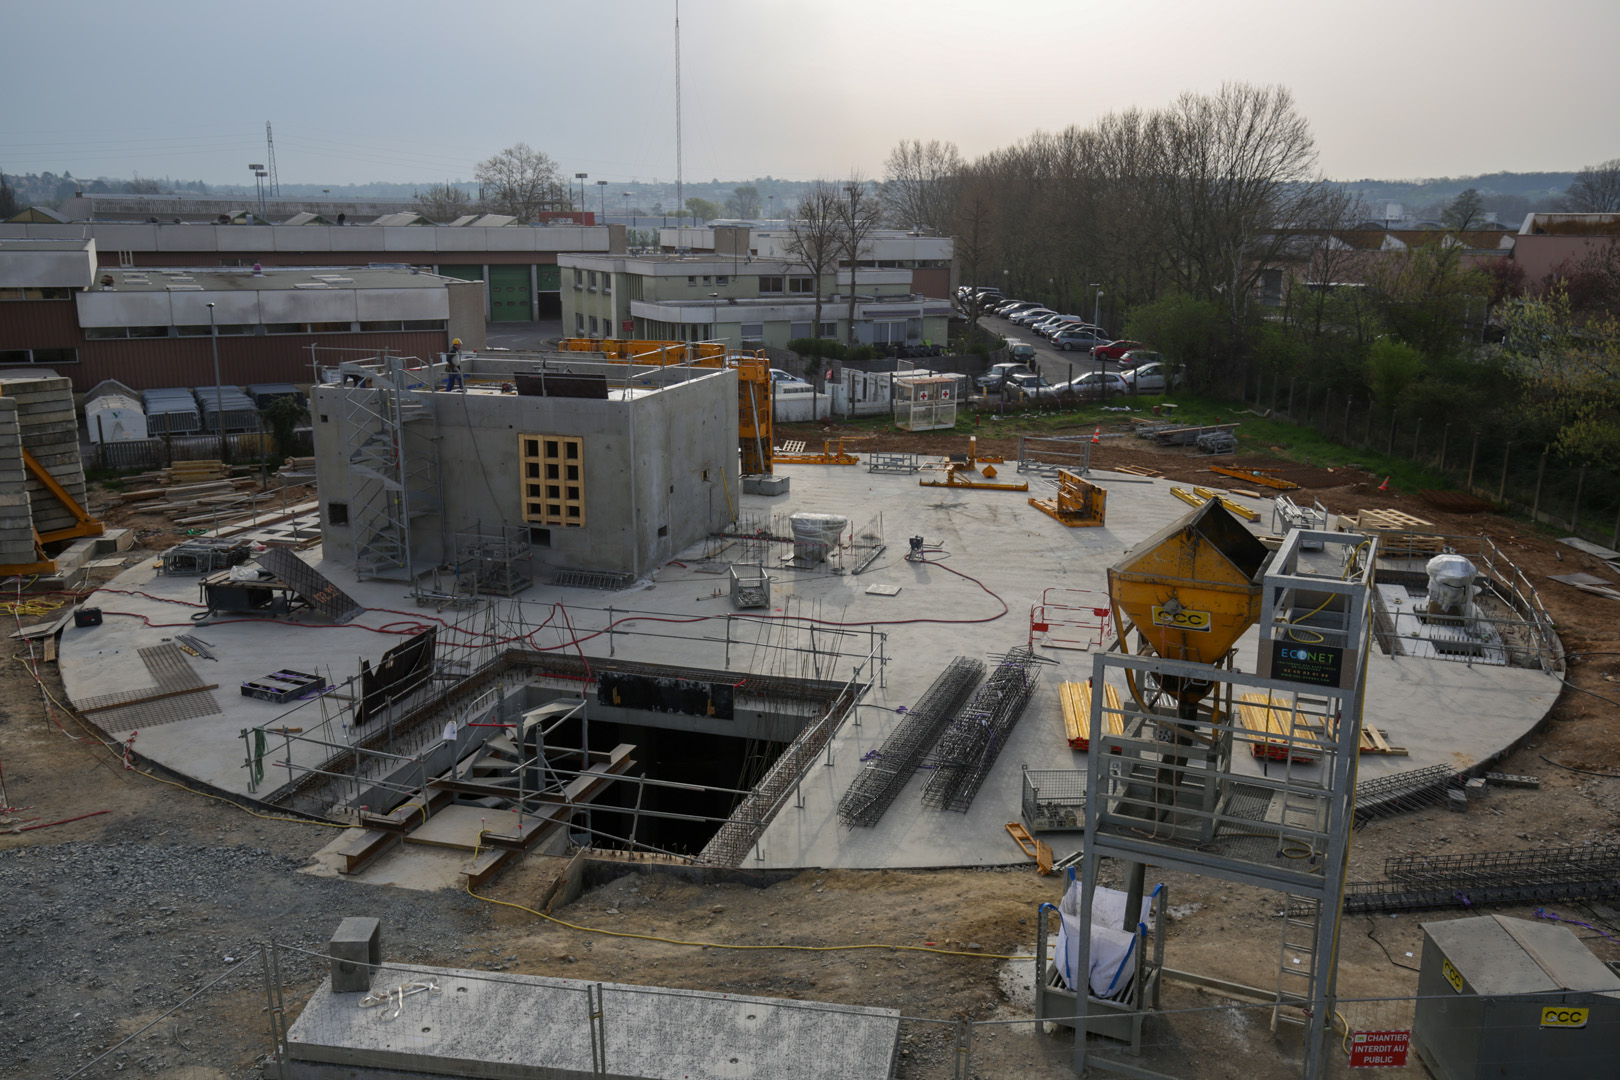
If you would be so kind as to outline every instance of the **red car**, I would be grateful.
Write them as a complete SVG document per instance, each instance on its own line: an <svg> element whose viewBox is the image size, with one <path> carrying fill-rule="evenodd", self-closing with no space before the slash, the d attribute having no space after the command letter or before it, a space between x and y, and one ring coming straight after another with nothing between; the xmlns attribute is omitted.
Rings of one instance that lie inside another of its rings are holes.
<svg viewBox="0 0 1620 1080"><path fill-rule="evenodd" d="M1092 355L1096 359L1120 360L1124 353L1132 349L1145 347L1141 343L1122 339L1113 341L1105 345L1098 346L1092 350Z"/></svg>

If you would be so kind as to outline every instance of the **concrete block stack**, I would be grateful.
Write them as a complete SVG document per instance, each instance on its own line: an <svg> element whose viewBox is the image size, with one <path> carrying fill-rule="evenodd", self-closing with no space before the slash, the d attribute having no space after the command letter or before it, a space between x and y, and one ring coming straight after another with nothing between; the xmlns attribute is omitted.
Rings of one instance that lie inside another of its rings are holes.
<svg viewBox="0 0 1620 1080"><path fill-rule="evenodd" d="M16 403L0 396L0 566L29 564L36 561L33 539L32 517L29 497L24 484L25 471L23 463Z"/></svg>
<svg viewBox="0 0 1620 1080"><path fill-rule="evenodd" d="M86 490L71 383L66 377L25 377L0 379L0 396L14 404L22 445L81 506L85 506ZM37 479L29 475L26 481L34 528L43 534L72 526L77 520Z"/></svg>

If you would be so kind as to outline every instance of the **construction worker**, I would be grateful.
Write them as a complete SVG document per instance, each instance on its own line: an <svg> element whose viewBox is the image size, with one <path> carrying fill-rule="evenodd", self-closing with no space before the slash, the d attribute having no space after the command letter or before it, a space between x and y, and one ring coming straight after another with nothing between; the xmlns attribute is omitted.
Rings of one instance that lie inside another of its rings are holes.
<svg viewBox="0 0 1620 1080"><path fill-rule="evenodd" d="M446 366L447 376L445 392L460 388L464 392L465 388L459 363L461 346L461 339L457 338L452 341L450 349L446 356Z"/></svg>

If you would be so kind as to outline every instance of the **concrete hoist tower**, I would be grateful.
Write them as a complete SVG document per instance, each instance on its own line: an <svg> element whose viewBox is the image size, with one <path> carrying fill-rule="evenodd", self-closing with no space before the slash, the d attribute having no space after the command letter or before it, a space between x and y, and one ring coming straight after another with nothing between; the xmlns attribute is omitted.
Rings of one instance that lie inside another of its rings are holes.
<svg viewBox="0 0 1620 1080"><path fill-rule="evenodd" d="M1375 537L1295 529L1273 555L1214 499L1133 548L1108 574L1119 636L1109 651L1094 656L1093 685L1110 684L1121 691L1116 715L1104 693L1093 692L1079 971L1089 971L1091 905L1102 857L1127 863L1127 912L1139 912L1147 864L1281 892L1284 909L1272 1030L1291 1024L1304 1026L1303 1076L1320 1077L1333 1008L1338 929L1349 845L1366 665ZM1074 1065L1143 1076L1140 1065L1109 1058L1105 1049L1087 1044L1085 995L1079 995ZM1235 770L1234 749L1263 762L1264 770ZM1258 623L1258 640L1249 646L1248 631Z"/></svg>
<svg viewBox="0 0 1620 1080"><path fill-rule="evenodd" d="M425 553L412 549L422 519L442 517L438 432L430 399L431 375L410 370L402 358L384 356L379 362L344 363L338 368L346 389L341 396L340 422L349 483L349 511L356 572L360 579L415 580ZM442 535L439 548L426 561L435 561L444 556Z"/></svg>

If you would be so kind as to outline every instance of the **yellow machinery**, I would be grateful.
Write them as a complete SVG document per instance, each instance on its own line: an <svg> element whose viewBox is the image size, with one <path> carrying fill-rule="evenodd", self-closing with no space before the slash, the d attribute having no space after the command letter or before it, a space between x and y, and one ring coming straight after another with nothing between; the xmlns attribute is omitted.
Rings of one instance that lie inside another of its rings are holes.
<svg viewBox="0 0 1620 1080"><path fill-rule="evenodd" d="M920 479L919 486L1028 492L1029 484L1023 481L1016 482L996 481L997 472L992 463L1003 463L1003 457L990 455L980 456L978 452L976 436L970 436L968 453L963 457L953 457L943 462L924 467L943 468L946 476L941 480Z"/></svg>
<svg viewBox="0 0 1620 1080"><path fill-rule="evenodd" d="M741 452L741 472L745 475L772 474L772 386L769 361L760 353L741 355L729 353L723 343L674 341L565 338L559 344L559 351L598 354L608 361L654 367L684 365L712 368L731 367L737 371L739 382L739 444Z"/></svg>
<svg viewBox="0 0 1620 1080"><path fill-rule="evenodd" d="M847 452L844 447L844 440L840 438L837 450L833 450L830 440L824 441L823 453L809 453L804 451L803 444L787 444L774 450L772 456L772 462L786 464L857 465L860 459L855 455Z"/></svg>
<svg viewBox="0 0 1620 1080"><path fill-rule="evenodd" d="M1028 499L1029 504L1069 527L1101 526L1105 524L1107 491L1088 482L1078 475L1067 470L1060 470L1058 476L1058 493L1055 499Z"/></svg>

